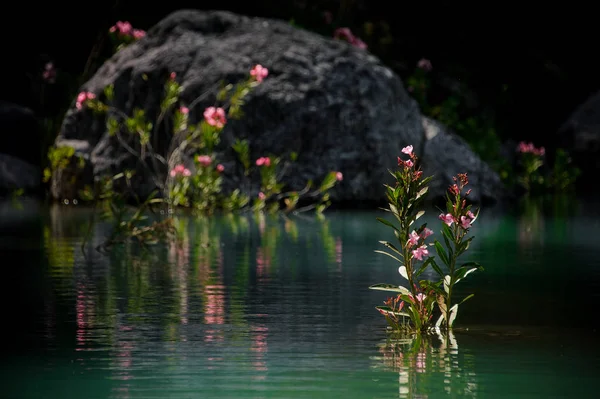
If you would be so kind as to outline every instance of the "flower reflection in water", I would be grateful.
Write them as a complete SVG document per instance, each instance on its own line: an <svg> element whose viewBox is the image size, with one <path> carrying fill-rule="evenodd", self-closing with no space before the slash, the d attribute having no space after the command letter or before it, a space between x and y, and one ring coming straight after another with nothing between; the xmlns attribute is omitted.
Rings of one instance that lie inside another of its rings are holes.
<svg viewBox="0 0 600 399"><path fill-rule="evenodd" d="M113 389L116 398L122 399L126 399L130 398L130 390L131 386L130 382L133 378L132 370L133 362L133 350L135 349L134 338L134 331L133 327L122 324L118 326L114 346L116 353L112 359L114 359L114 364L113 368L115 374L113 378L122 382Z"/></svg>
<svg viewBox="0 0 600 399"><path fill-rule="evenodd" d="M524 203L524 210L522 215L519 220L518 227L518 241L521 249L529 249L537 243L539 245L543 245L544 241L544 219L540 203L530 200L526 200Z"/></svg>
<svg viewBox="0 0 600 399"><path fill-rule="evenodd" d="M176 282L180 299L180 322L183 326L188 324L189 301L188 278L188 270L190 262L190 242L188 234L184 234L181 239L170 243L169 248L169 263L174 267L173 280ZM186 336L181 336L182 341L187 341Z"/></svg>
<svg viewBox="0 0 600 399"><path fill-rule="evenodd" d="M341 237L337 237L335 243L336 241L335 248L335 259L336 263L338 266L338 271L341 271L342 267L342 258L343 248L342 241Z"/></svg>
<svg viewBox="0 0 600 399"><path fill-rule="evenodd" d="M218 328L212 328L209 326L218 325L223 325L225 322L225 286L223 283L223 253L219 248L216 258L217 269L215 274L211 273L210 266L213 260L211 256L206 256L201 259L201 270L203 271L201 275L208 279L208 283L204 287L205 304L204 311L204 322L207 327L204 338L204 342L223 341L224 338L222 329Z"/></svg>
<svg viewBox="0 0 600 399"><path fill-rule="evenodd" d="M92 333L91 329L94 323L95 309L94 291L89 288L85 281L79 281L77 285L75 302L76 320L77 329L76 330L76 351L81 351L92 350L89 346Z"/></svg>
<svg viewBox="0 0 600 399"><path fill-rule="evenodd" d="M268 334L268 327L261 325L252 326L250 330L251 340L251 351L253 352L254 356L252 363L253 369L260 372L262 372L253 379L260 380L265 380L268 369L267 364L265 359L265 355L268 350L267 338Z"/></svg>
<svg viewBox="0 0 600 399"><path fill-rule="evenodd" d="M384 368L399 372L399 398L426 398L442 389L451 397L476 397L478 388L472 356L459 354L457 340L452 332L445 338L439 333L434 336L426 336L395 340L390 340L379 347Z"/></svg>
<svg viewBox="0 0 600 399"><path fill-rule="evenodd" d="M266 277L271 263L271 259L268 253L268 250L263 247L259 247L257 250L256 261L256 272L257 278L260 282Z"/></svg>

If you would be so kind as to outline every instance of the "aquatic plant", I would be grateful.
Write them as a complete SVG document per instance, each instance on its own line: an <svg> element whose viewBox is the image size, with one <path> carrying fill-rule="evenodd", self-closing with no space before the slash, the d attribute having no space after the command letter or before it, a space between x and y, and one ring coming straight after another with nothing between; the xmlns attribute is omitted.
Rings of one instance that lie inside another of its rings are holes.
<svg viewBox="0 0 600 399"><path fill-rule="evenodd" d="M396 296L386 300L383 306L377 306L377 310L384 316L393 331L424 333L436 327L449 332L457 315L459 306L474 295L468 295L456 304L453 300L453 290L455 285L471 273L482 268L478 263L468 262L458 265L458 258L465 253L474 237L467 237L472 224L477 218L479 211L473 212L465 199L471 191L462 192L468 184L467 174L459 174L454 177L455 184L451 185L446 196L446 209L438 217L442 223L441 231L443 242L436 240L428 243L427 239L435 233L425 223L417 227L413 227L414 223L425 214L421 207L428 191L428 184L433 177L423 177L423 172L418 166L418 158L410 145L401 150L409 159L398 158L399 170L391 172L396 181L395 186L386 185L386 193L389 204L389 211L396 219L396 224L382 218L377 218L380 222L393 229L397 242L380 241L389 251L376 251L392 258L399 263L399 273L407 282L408 288L402 285L386 284L371 285L371 289L395 292ZM435 281L419 278L428 268L432 268L440 279ZM436 305L440 315L436 323L432 321ZM437 258L429 254L431 246L436 250Z"/></svg>

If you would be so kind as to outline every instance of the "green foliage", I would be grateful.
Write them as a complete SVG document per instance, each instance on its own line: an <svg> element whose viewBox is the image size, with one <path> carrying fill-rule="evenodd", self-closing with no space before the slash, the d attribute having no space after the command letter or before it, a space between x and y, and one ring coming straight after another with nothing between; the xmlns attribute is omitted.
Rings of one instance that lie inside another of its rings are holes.
<svg viewBox="0 0 600 399"><path fill-rule="evenodd" d="M74 156L77 158L76 163L77 167L83 168L85 164L85 160L80 156L75 154L75 148L68 146L54 146L49 148L48 155L49 166L43 170L43 181L48 182L53 174L63 170L69 167Z"/></svg>
<svg viewBox="0 0 600 399"><path fill-rule="evenodd" d="M546 152L544 147L537 148L531 143L520 142L517 148L519 166L517 176L517 181L529 196L531 194L537 195L552 192L556 194L562 194L571 191L574 187L577 178L580 174L579 169L573 166L567 152L562 149L557 149L555 156L554 164L551 169L546 166Z"/></svg>
<svg viewBox="0 0 600 399"><path fill-rule="evenodd" d="M129 116L113 106L114 87L109 86L104 89L104 100L98 99L93 93L83 92L78 96L77 107L90 110L105 117L108 132L126 152L137 158L137 162L158 188L158 198L137 199L132 188L133 172L124 172L98 182L94 187L87 187L79 193L82 199L102 204L105 217L115 221L114 233L107 239L106 247L133 238L145 243L156 242L158 238L169 236L168 216L162 217L162 221L148 224L142 209L147 211L158 206L163 208L163 215L168 215L173 207L189 207L206 215L218 211L233 212L245 209L273 213L281 211L288 213L314 209L319 217L330 204L329 192L342 177L340 172L331 172L327 174L319 187L311 190L312 182L308 182L303 190L286 192L281 179L290 163L297 159L297 154L291 153L287 162L282 157L273 155L259 157L253 166L251 159L252 150L247 140L235 139L232 148L243 171L244 182L230 193L223 193L222 186L224 174L228 172L218 159L222 132L229 120L241 117L245 98L264 78L269 73L266 69L256 66L253 74L247 79L234 85L230 84L224 85L216 97L221 105L205 108L203 118L196 124L189 124L189 109L180 102L181 87L173 72L164 85L164 94L159 115L153 119L142 109L136 108ZM154 141L158 134L158 128L171 129L174 145L167 154L158 153ZM64 167L75 152L69 148L54 151L50 154L52 166ZM254 199L249 195L252 185L252 177L260 176L258 194ZM132 215L128 202L133 198L136 204ZM301 208L297 207L303 200L311 202ZM173 165L175 159L181 161ZM185 162L191 158L193 163Z"/></svg>

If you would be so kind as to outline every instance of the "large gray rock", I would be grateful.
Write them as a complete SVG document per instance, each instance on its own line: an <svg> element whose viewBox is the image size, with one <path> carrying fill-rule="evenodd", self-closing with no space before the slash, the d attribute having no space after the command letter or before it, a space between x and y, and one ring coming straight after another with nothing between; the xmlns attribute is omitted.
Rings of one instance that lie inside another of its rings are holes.
<svg viewBox="0 0 600 399"><path fill-rule="evenodd" d="M220 162L224 164L226 188L242 186L241 172L230 147L235 138L248 138L253 159L269 154L284 156L292 152L298 153L297 163L289 169L284 181L292 189L301 189L309 179L319 182L329 170L343 171L344 181L335 188L331 198L336 202L375 202L383 199L383 182L390 182L389 169L394 169L402 147L412 143L419 154L425 142L419 107L408 95L399 79L374 56L345 42L333 40L296 28L282 21L245 17L226 12L206 12L183 10L171 14L149 31L146 37L115 54L82 88L99 96L107 85L114 84L115 105L129 115L136 106L145 109L149 115L156 115L162 95L163 85L171 72L175 72L183 88L180 104L190 106L190 123L200 120L206 107L215 104L216 87L221 80L234 83L246 78L252 65L261 64L269 69L269 77L246 98L243 119L227 123L218 153ZM56 144L69 140L86 142L78 152L91 162L94 176L119 172L126 168L138 169L135 187L138 195L145 196L155 187L154 182L106 131L105 120L87 109L79 110L73 106L66 117ZM170 132L159 131L156 140L160 154L169 157ZM433 151L439 151L441 157L446 154L441 141L427 153L436 168L446 171L449 166L440 163ZM249 191L257 191L258 175L254 175ZM61 198L60 184L53 196ZM462 152L472 157L466 146Z"/></svg>
<svg viewBox="0 0 600 399"><path fill-rule="evenodd" d="M592 175L600 172L600 91L587 100L575 110L561 127L558 132L559 138L558 137L559 144L568 150L573 159L574 163L582 169L584 173Z"/></svg>
<svg viewBox="0 0 600 399"><path fill-rule="evenodd" d="M422 157L424 175L435 175L430 184L430 191L434 197L443 197L448 187L453 183L453 177L460 173L467 173L469 180L468 188L472 190L468 197L473 201L500 201L505 198L505 191L504 186L498 174L494 171L474 153L470 149L467 143L460 137L439 122L423 116L422 120L425 136L425 142Z"/></svg>

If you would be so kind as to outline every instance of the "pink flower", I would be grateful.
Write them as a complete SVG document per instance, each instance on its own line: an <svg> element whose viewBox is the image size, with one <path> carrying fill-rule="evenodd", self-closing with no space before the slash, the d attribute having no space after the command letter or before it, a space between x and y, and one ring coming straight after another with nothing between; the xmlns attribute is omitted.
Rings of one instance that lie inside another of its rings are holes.
<svg viewBox="0 0 600 399"><path fill-rule="evenodd" d="M259 192L258 194L258 198L261 200L265 200L266 197L264 193L263 192Z"/></svg>
<svg viewBox="0 0 600 399"><path fill-rule="evenodd" d="M182 114L187 115L189 113L189 109L186 107L185 106L181 106L179 109L179 110Z"/></svg>
<svg viewBox="0 0 600 399"><path fill-rule="evenodd" d="M268 69L259 64L258 64L254 66L250 72L250 75L254 77L257 82L262 82L264 78L266 78L267 77L269 72Z"/></svg>
<svg viewBox="0 0 600 399"><path fill-rule="evenodd" d="M271 165L271 161L269 157L261 157L256 160L256 165L259 166L265 166L267 167Z"/></svg>
<svg viewBox="0 0 600 399"><path fill-rule="evenodd" d="M451 226L454 221L454 217L449 213L445 214L441 214L437 217L449 226Z"/></svg>
<svg viewBox="0 0 600 399"><path fill-rule="evenodd" d="M545 149L544 147L536 148L533 143L527 143L523 141L521 141L518 145L517 150L518 152L525 153L531 153L536 155L541 156L545 155Z"/></svg>
<svg viewBox="0 0 600 399"><path fill-rule="evenodd" d="M205 167L210 165L212 161L211 157L207 155L201 155L197 157L197 160L199 164Z"/></svg>
<svg viewBox="0 0 600 399"><path fill-rule="evenodd" d="M413 230L409 235L407 246L410 247L418 245L418 242L420 238L418 234Z"/></svg>
<svg viewBox="0 0 600 399"><path fill-rule="evenodd" d="M413 161L409 160L405 161L404 160L404 164L406 168L410 168L414 166L414 165Z"/></svg>
<svg viewBox="0 0 600 399"><path fill-rule="evenodd" d="M424 240L425 239L433 234L433 231L430 229L426 228L421 232L421 236Z"/></svg>
<svg viewBox="0 0 600 399"><path fill-rule="evenodd" d="M463 229L467 229L471 227L471 219L465 216L461 216L460 220L460 224Z"/></svg>
<svg viewBox="0 0 600 399"><path fill-rule="evenodd" d="M216 167L217 172L222 173L224 170L225 169L223 165L222 164L218 164Z"/></svg>
<svg viewBox="0 0 600 399"><path fill-rule="evenodd" d="M425 71L431 71L432 69L432 65L430 60L423 58L419 60L417 64L417 67Z"/></svg>
<svg viewBox="0 0 600 399"><path fill-rule="evenodd" d="M405 154L410 155L413 151L413 147L414 146L410 145L403 148L402 148L401 152Z"/></svg>
<svg viewBox="0 0 600 399"><path fill-rule="evenodd" d="M448 190L451 191L449 192L455 195L455 196L459 194L460 192L460 190L457 184L454 184L450 186Z"/></svg>
<svg viewBox="0 0 600 399"><path fill-rule="evenodd" d="M134 29L133 32L133 37L136 39L140 39L146 35L146 32L143 30L138 29Z"/></svg>
<svg viewBox="0 0 600 399"><path fill-rule="evenodd" d="M225 111L221 108L209 107L204 111L204 117L206 121L209 125L214 126L220 129L225 125L226 121Z"/></svg>
<svg viewBox="0 0 600 399"><path fill-rule="evenodd" d="M354 37L354 36L349 28L345 27L341 27L343 28L337 28L334 32L334 38L341 39L339 38L346 39L349 43Z"/></svg>
<svg viewBox="0 0 600 399"><path fill-rule="evenodd" d="M117 33L120 36L128 36L132 34L133 33L133 29L132 25L128 22L127 21L123 22L119 20L116 24L109 29L109 32L113 33Z"/></svg>
<svg viewBox="0 0 600 399"><path fill-rule="evenodd" d="M343 175L342 173L338 171L337 173L336 171L336 180L338 181L342 181L343 179Z"/></svg>
<svg viewBox="0 0 600 399"><path fill-rule="evenodd" d="M356 47L362 49L367 49L368 47L366 43L359 38L355 36L351 42L350 43Z"/></svg>
<svg viewBox="0 0 600 399"><path fill-rule="evenodd" d="M172 80L175 80L176 76L176 73L175 72L171 72L169 77L171 81Z"/></svg>
<svg viewBox="0 0 600 399"><path fill-rule="evenodd" d="M76 109L80 109L84 106L86 102L95 98L96 98L95 94L94 94L90 92L80 92L78 95L76 102Z"/></svg>
<svg viewBox="0 0 600 399"><path fill-rule="evenodd" d="M424 245L422 245L422 246L412 251L413 257L419 260L423 260L423 256L428 256L429 254L427 247Z"/></svg>
<svg viewBox="0 0 600 399"><path fill-rule="evenodd" d="M475 219L475 215L469 210L467 213L467 215L470 219L474 220Z"/></svg>
<svg viewBox="0 0 600 399"><path fill-rule="evenodd" d="M422 293L418 293L416 296L416 300L419 302L423 302L424 300L427 296Z"/></svg>
<svg viewBox="0 0 600 399"><path fill-rule="evenodd" d="M175 177L179 175L182 175L187 177L191 175L191 174L190 170L186 168L183 164L178 164L170 171L170 175L171 177Z"/></svg>
<svg viewBox="0 0 600 399"><path fill-rule="evenodd" d="M343 27L335 30L334 34L334 38L338 39L342 39L357 47L362 49L366 49L367 45L359 38L354 35L349 28Z"/></svg>

